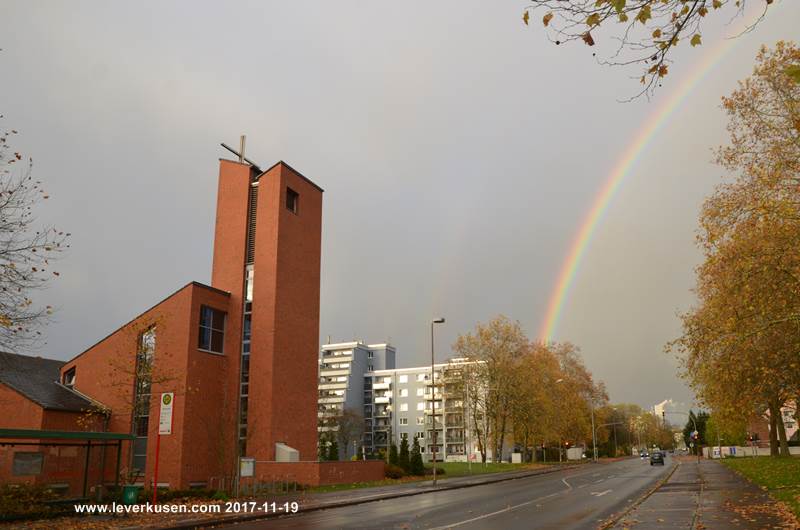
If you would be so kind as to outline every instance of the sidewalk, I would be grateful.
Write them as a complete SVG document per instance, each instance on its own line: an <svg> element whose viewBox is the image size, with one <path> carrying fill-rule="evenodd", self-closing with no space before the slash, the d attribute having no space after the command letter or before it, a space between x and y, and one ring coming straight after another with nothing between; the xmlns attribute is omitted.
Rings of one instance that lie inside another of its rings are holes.
<svg viewBox="0 0 800 530"><path fill-rule="evenodd" d="M764 491L716 461L703 460L698 464L694 458L682 458L667 482L619 521L613 528L637 530L684 528L701 530L758 529L795 528L794 523L783 520L781 507Z"/></svg>

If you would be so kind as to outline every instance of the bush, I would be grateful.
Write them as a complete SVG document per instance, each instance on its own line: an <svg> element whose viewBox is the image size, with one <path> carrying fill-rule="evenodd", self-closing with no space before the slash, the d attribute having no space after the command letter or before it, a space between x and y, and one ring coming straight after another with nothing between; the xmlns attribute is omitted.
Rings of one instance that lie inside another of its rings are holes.
<svg viewBox="0 0 800 530"><path fill-rule="evenodd" d="M424 471L425 476L428 476L433 474L433 468L431 467L426 467ZM436 472L437 476L441 475L445 475L445 471L444 468L438 467L436 467Z"/></svg>
<svg viewBox="0 0 800 530"><path fill-rule="evenodd" d="M411 470L410 462L409 447L407 438L403 438L401 442L398 459L398 465L408 474Z"/></svg>
<svg viewBox="0 0 800 530"><path fill-rule="evenodd" d="M225 492L221 490L218 490L213 494L211 498L212 500L225 501L229 500L229 495Z"/></svg>
<svg viewBox="0 0 800 530"><path fill-rule="evenodd" d="M386 478L396 479L403 478L406 474L403 469L398 466L390 464L385 464L384 469L384 473Z"/></svg>
<svg viewBox="0 0 800 530"><path fill-rule="evenodd" d="M64 506L48 504L48 501L55 501L59 498L53 491L43 486L17 485L5 485L0 487L0 520L13 520L31 518L41 518L54 516L65 510ZM73 509L70 504L69 509Z"/></svg>
<svg viewBox="0 0 800 530"><path fill-rule="evenodd" d="M420 449L419 443L417 438L415 437L413 442L410 459L410 474L417 476L423 476L425 471Z"/></svg>

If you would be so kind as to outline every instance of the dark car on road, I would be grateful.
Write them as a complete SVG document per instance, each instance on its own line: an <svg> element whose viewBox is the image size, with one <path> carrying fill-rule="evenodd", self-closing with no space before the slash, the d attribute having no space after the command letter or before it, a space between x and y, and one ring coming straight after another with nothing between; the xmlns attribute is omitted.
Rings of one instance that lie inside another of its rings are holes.
<svg viewBox="0 0 800 530"><path fill-rule="evenodd" d="M665 464L663 452L659 451L650 451L650 466L657 464L663 465Z"/></svg>

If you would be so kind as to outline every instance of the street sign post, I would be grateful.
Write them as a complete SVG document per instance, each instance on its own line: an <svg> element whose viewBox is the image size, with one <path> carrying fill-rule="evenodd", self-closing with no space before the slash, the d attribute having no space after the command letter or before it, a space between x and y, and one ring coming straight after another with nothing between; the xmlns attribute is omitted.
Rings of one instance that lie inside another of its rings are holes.
<svg viewBox="0 0 800 530"><path fill-rule="evenodd" d="M158 433L157 437L154 467L153 492L152 503L155 504L157 500L158 474L158 468L161 436L171 434L172 428L174 393L170 392L161 394L160 404L159 425Z"/></svg>

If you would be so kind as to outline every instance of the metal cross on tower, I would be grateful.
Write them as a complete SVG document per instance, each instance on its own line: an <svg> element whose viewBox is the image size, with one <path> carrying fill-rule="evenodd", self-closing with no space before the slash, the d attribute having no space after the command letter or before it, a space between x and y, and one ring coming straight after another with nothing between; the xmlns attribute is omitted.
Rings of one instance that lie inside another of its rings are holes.
<svg viewBox="0 0 800 530"><path fill-rule="evenodd" d="M261 171L260 167L254 162L248 159L245 155L246 136L241 134L240 138L240 142L239 151L237 151L223 142L220 145L227 150L238 157L240 163L247 163L260 173Z"/></svg>

